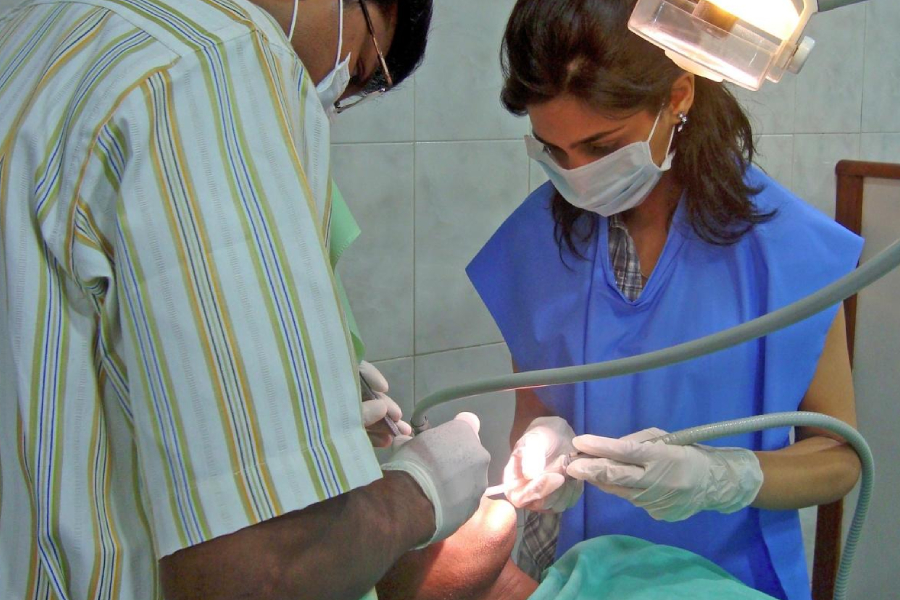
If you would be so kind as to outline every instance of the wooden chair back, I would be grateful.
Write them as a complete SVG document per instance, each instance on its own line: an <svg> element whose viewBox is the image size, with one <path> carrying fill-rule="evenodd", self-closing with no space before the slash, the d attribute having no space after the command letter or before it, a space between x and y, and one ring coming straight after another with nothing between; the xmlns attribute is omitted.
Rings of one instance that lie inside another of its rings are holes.
<svg viewBox="0 0 900 600"><path fill-rule="evenodd" d="M835 584L841 553L841 546L843 539L843 500L818 507L812 581L812 600L833 600ZM853 161L841 161L836 165L837 184L836 221L855 233L861 234L864 204L863 194L865 178L900 180L900 164L895 164ZM853 365L856 324L857 298L853 296L844 301L846 317L847 337L850 360Z"/></svg>

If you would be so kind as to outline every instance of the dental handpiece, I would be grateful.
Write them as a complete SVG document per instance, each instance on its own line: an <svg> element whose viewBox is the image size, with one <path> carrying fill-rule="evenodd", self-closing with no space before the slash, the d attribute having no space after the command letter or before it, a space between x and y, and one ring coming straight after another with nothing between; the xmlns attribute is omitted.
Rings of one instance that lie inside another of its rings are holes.
<svg viewBox="0 0 900 600"><path fill-rule="evenodd" d="M563 469L565 469L574 461L578 459L596 459L600 457L584 453L578 451L574 451L565 456L563 460ZM660 442L665 444L680 445L686 445L685 443L681 443L671 434L667 434L646 440L642 443L655 443Z"/></svg>
<svg viewBox="0 0 900 600"><path fill-rule="evenodd" d="M360 378L362 398L362 402L377 399L377 395L374 391L371 386L361 372L359 378ZM385 425L394 437L399 437L401 433L396 424L389 416L385 416L382 420Z"/></svg>
<svg viewBox="0 0 900 600"><path fill-rule="evenodd" d="M531 479L518 479L506 482L493 486L487 488L483 495L491 499L502 499L508 490L530 483ZM564 456L562 464L563 471L575 460L583 458L589 458L596 459L598 457L576 451Z"/></svg>
<svg viewBox="0 0 900 600"><path fill-rule="evenodd" d="M584 458L589 459L595 459L599 457L575 451L565 456L563 460L563 469L565 469L574 461L578 459Z"/></svg>
<svg viewBox="0 0 900 600"><path fill-rule="evenodd" d="M520 479L488 487L483 496L493 499L503 498L508 490L519 486L528 483L530 479ZM562 463L562 468L564 472L575 460L582 459L596 459L600 457L584 453L578 451L574 451L564 456ZM653 443L654 442L673 443L680 445L677 440L668 440L668 436L661 436L646 441Z"/></svg>
<svg viewBox="0 0 900 600"><path fill-rule="evenodd" d="M501 499L505 497L507 491L520 485L526 484L530 481L526 479L519 479L489 487L485 491L483 495L484 496L490 499Z"/></svg>

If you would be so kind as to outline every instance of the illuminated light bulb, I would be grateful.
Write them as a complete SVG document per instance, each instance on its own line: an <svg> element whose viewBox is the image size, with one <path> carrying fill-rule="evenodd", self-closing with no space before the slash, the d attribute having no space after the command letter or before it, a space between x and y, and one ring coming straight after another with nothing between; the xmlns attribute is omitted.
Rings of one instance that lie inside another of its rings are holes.
<svg viewBox="0 0 900 600"><path fill-rule="evenodd" d="M790 39L800 21L800 16L791 0L707 0L711 3L761 30L782 40Z"/></svg>
<svg viewBox="0 0 900 600"><path fill-rule="evenodd" d="M522 451L522 473L527 479L532 480L536 478L542 474L546 466L546 455L548 448L548 442L543 436L537 435L533 435L527 441Z"/></svg>

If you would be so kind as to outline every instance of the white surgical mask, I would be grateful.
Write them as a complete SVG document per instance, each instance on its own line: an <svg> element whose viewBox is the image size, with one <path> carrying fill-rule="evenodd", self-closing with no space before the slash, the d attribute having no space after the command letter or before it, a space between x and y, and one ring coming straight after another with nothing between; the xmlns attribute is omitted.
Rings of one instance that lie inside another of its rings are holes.
<svg viewBox="0 0 900 600"><path fill-rule="evenodd" d="M330 120L334 119L336 115L335 104L347 89L351 78L349 65L350 61L350 55L341 63L343 32L343 19L344 15L343 0L337 0L340 7L339 12L339 36L337 54L334 69L323 79L316 86L317 93L324 109Z"/></svg>
<svg viewBox="0 0 900 600"><path fill-rule="evenodd" d="M531 136L525 137L528 156L539 163L560 194L572 205L608 217L635 207L643 202L659 181L665 171L670 169L674 153L669 153L675 132L673 128L662 166L658 166L652 158L650 143L662 115L660 111L647 140L630 144L596 161L572 170L563 169L548 152L545 146Z"/></svg>
<svg viewBox="0 0 900 600"><path fill-rule="evenodd" d="M335 104L347 89L351 78L349 66L350 62L350 54L342 63L340 59L342 52L344 7L343 0L337 0L339 7L339 22L338 26L339 34L337 53L334 68L316 86L317 94L330 121L334 119L336 115ZM295 29L299 0L294 0L290 29L288 35L288 42L291 42Z"/></svg>

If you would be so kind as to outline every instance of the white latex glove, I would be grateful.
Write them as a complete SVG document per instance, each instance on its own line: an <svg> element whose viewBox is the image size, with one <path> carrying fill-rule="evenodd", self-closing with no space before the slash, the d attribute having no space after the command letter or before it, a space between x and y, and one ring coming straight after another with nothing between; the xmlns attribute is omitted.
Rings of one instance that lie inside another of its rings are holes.
<svg viewBox="0 0 900 600"><path fill-rule="evenodd" d="M390 418L395 424L402 435L407 436L412 435L412 429L410 425L402 420L402 411L395 401L387 395L389 389L388 382L377 368L369 362L362 361L359 366L360 377L365 379L374 393L375 398L366 398L362 405L363 422L373 447L387 447L391 445L393 437L392 433L382 421L386 417Z"/></svg>
<svg viewBox="0 0 900 600"><path fill-rule="evenodd" d="M487 487L487 477L490 454L481 444L477 431L478 418L470 413L462 413L454 420L423 432L414 438L397 437L393 448L398 448L390 460L382 465L382 471L397 470L406 472L413 477L434 506L436 529L435 534L423 547L449 537L474 514Z"/></svg>
<svg viewBox="0 0 900 600"><path fill-rule="evenodd" d="M576 451L572 443L575 433L564 419L557 417L540 417L533 421L516 444L505 468L503 481L507 487L506 496L515 507L540 512L563 512L575 504L583 493L583 481L566 477L564 462L569 454Z"/></svg>
<svg viewBox="0 0 900 600"><path fill-rule="evenodd" d="M587 435L574 438L573 444L581 452L599 457L595 459L586 458L573 460L567 470L569 476L589 482L606 492L621 497L646 510L656 520L681 521L703 510L713 510L727 514L737 511L751 504L756 497L763 483L763 474L756 456L752 451L739 448L714 448L700 445L678 446L646 441L666 434L661 429L649 429L618 439Z"/></svg>

